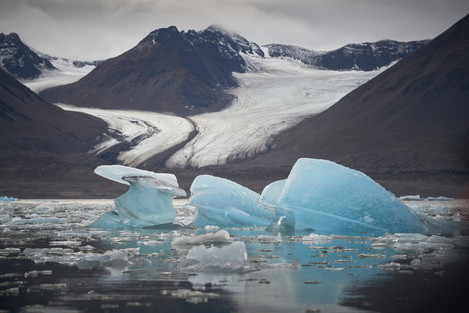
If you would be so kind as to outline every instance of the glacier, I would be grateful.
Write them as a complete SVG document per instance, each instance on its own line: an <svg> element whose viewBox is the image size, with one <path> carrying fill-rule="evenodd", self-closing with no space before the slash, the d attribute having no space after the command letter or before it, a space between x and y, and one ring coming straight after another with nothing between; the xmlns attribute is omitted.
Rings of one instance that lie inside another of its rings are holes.
<svg viewBox="0 0 469 313"><path fill-rule="evenodd" d="M174 197L178 197L186 196L185 191L179 187L176 177L172 174L168 174L156 173L120 165L103 165L95 168L95 173L103 177L116 182L130 186L129 190L121 196L115 199L115 210L107 212L100 216L96 221L89 225L90 227L111 228L138 228L168 224L173 224L176 214L172 201Z"/></svg>

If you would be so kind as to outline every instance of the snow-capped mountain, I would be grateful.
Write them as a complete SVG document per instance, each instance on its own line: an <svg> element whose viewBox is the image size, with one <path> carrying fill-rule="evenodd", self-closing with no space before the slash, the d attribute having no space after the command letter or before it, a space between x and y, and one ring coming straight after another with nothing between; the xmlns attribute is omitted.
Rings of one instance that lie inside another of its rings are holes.
<svg viewBox="0 0 469 313"><path fill-rule="evenodd" d="M133 109L160 112L169 112L181 115L192 115L207 112L219 111L232 103L234 94L229 90L239 86L239 80L234 73L262 71L260 62L252 62L252 59L288 58L301 60L306 67L339 70L372 70L386 66L416 49L420 45L387 41L371 44L351 45L330 53L321 53L290 46L270 45L264 48L235 33L231 33L215 25L201 31L180 31L174 26L154 30L135 47L119 56L108 60L81 80L71 85L58 87L43 91L41 95L52 102L61 102L81 106L111 109ZM351 58L352 62L349 66L338 63L344 63ZM313 61L321 56L321 62ZM337 65L333 65L333 59L337 59ZM269 55L264 54L264 50L268 50ZM339 53L345 56L338 58Z"/></svg>
<svg viewBox="0 0 469 313"><path fill-rule="evenodd" d="M14 33L6 34L0 33L0 67L5 71L17 79L27 84L40 85L38 80L50 82L51 78L46 76L58 77L63 78L62 83L72 83L88 73L103 61L80 61L57 57L47 55L40 52L36 51L22 42L18 34ZM42 86L42 89L56 85L48 83ZM76 79L70 79L70 76L76 76ZM42 90L40 88L34 91Z"/></svg>
<svg viewBox="0 0 469 313"><path fill-rule="evenodd" d="M378 42L355 44L349 44L336 50L324 52L308 50L300 47L276 44L266 45L270 56L273 57L286 57L298 60L308 65L322 69L333 70L355 70L368 71L375 70L388 65L405 57L430 41L428 40L405 42L401 42L390 40L383 40Z"/></svg>
<svg viewBox="0 0 469 313"><path fill-rule="evenodd" d="M238 83L232 73L245 71L246 63L242 55L247 54L263 55L261 48L238 35L229 33L213 26L203 31L180 32L175 26L154 30L134 48L117 57L106 61L81 80L72 85L62 86L44 91L40 94L52 102L62 102L79 106L97 107L102 108L133 109L161 112L171 112L185 115L220 110L232 102L232 96L225 90L236 87Z"/></svg>
<svg viewBox="0 0 469 313"><path fill-rule="evenodd" d="M18 79L31 79L39 77L44 71L51 70L55 70L55 67L51 63L49 59L39 55L24 44L16 33L11 33L7 35L0 33L0 64L1 68Z"/></svg>

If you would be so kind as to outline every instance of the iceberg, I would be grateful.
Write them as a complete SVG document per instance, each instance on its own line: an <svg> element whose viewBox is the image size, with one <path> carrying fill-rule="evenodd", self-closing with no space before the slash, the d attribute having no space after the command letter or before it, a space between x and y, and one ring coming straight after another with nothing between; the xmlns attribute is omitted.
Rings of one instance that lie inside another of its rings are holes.
<svg viewBox="0 0 469 313"><path fill-rule="evenodd" d="M287 179L276 181L266 186L261 195L228 179L207 175L196 176L190 188L191 195L185 206L197 208L193 224L197 227L265 227L267 231L285 233L299 231L307 231L322 235L339 234L357 234L361 232L380 234L387 232L392 233L420 233L428 231L427 227L413 211L391 193L363 173L326 160L301 158L294 165ZM171 174L163 174L117 165L109 165L96 168L95 173L111 180L131 186L129 191L115 200L115 210L107 212L89 226L95 227L112 228L134 227L138 228L168 224L173 224L176 216L172 201L174 197L187 195L179 186L176 177Z"/></svg>
<svg viewBox="0 0 469 313"><path fill-rule="evenodd" d="M223 227L250 226L266 226L266 230L276 232L313 231L318 234L357 234L361 232L383 233L387 232L400 233L424 232L428 229L413 211L391 193L363 173L327 160L300 158L294 165L287 179L276 181L265 187L261 195L226 179L206 175L198 176L191 185L191 197L188 204L197 208L195 223L197 227L212 225Z"/></svg>
<svg viewBox="0 0 469 313"><path fill-rule="evenodd" d="M208 225L223 227L256 226L268 226L272 220L275 214L274 210L266 208L258 202L260 197L258 193L227 179L222 178L209 175L200 175L195 178L190 188L191 196L186 204L197 208L196 215L194 222L196 227L204 227Z"/></svg>
<svg viewBox="0 0 469 313"><path fill-rule="evenodd" d="M319 234L348 234L361 232L394 233L399 232L403 233L424 232L428 230L415 213L392 194L363 173L346 167L327 160L300 158L294 165L286 181L279 182L275 189L278 191L283 183L283 187L276 203L281 210L294 215L296 231L309 229ZM267 195L265 199L272 199L273 195ZM284 222L290 222L286 218Z"/></svg>
<svg viewBox="0 0 469 313"><path fill-rule="evenodd" d="M185 191L180 189L176 177L172 174L162 174L119 165L104 165L96 168L95 173L110 180L130 186L129 190L123 195L115 199L115 210L105 213L89 226L103 228L126 228L128 227L139 228L167 224L172 224L176 216L172 201L174 197L186 195Z"/></svg>

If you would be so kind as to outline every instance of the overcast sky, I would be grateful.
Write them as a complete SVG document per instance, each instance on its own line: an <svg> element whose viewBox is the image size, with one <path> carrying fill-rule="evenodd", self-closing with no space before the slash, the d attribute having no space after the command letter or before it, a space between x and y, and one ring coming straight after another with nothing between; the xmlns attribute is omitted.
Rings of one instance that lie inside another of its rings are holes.
<svg viewBox="0 0 469 313"><path fill-rule="evenodd" d="M180 30L202 30L212 24L217 24L261 45L272 43L292 44L314 50L333 50L346 44L387 39L406 41L433 38L469 13L469 0L463 0L100 0L0 0L0 32L6 33L15 32L19 34L23 41L36 50L55 56L84 60L104 59L118 55L134 46L150 32L158 28L174 25Z"/></svg>

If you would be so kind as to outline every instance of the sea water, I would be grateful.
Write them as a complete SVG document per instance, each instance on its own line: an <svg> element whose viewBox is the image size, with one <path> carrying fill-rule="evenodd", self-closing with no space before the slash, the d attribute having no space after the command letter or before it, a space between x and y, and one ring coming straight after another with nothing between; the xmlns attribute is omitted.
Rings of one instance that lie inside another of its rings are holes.
<svg viewBox="0 0 469 313"><path fill-rule="evenodd" d="M165 225L159 228L131 229L104 229L87 227L97 218L114 207L113 200L0 200L0 310L15 312L153 312L159 310L197 312L355 312L380 311L380 301L389 305L401 305L419 300L418 292L429 286L435 287L431 296L444 298L446 291L439 285L444 277L450 277L455 264L465 264L469 249L469 238L466 224L469 216L469 200L437 199L433 201L412 197L404 202L421 217L427 220L450 225L444 231L422 234L385 234L361 233L355 236L329 235L301 232L286 235L267 231L265 227L223 228L209 225L203 228L196 228L191 223L195 215L193 208L184 206L186 200L174 199L179 226ZM377 289L403 280L417 293L401 297L397 287L384 300L362 294L366 286L373 285Z"/></svg>

